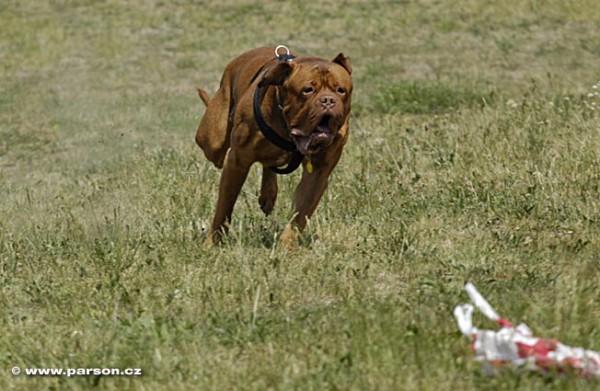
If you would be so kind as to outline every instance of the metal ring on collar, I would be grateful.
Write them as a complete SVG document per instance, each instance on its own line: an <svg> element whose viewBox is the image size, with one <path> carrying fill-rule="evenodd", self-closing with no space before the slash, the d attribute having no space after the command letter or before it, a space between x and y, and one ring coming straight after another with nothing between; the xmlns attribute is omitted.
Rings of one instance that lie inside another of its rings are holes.
<svg viewBox="0 0 600 391"><path fill-rule="evenodd" d="M281 59L285 59L287 61L291 61L291 57L289 48L284 45L278 45L275 50L275 54L277 58ZM280 49L284 49L286 52L285 54L281 54L279 53Z"/></svg>

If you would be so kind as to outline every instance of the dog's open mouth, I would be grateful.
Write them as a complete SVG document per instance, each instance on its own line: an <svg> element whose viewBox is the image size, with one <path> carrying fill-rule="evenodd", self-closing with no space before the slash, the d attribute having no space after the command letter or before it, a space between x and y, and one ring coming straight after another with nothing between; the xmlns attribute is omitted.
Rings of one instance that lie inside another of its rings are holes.
<svg viewBox="0 0 600 391"><path fill-rule="evenodd" d="M307 135L302 130L296 129L292 129L291 133L294 141L300 153L304 155L309 156L328 146L332 143L334 136L333 132L330 126L330 124L332 117L328 115L324 115L315 129Z"/></svg>

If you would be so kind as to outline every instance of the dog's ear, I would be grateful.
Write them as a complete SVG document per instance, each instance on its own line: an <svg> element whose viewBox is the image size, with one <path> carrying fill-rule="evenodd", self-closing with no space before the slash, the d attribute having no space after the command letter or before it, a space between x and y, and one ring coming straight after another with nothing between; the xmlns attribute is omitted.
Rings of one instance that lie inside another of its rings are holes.
<svg viewBox="0 0 600 391"><path fill-rule="evenodd" d="M279 62L274 66L269 69L265 74L262 79L257 86L262 87L268 85L282 85L287 77L290 75L294 67L294 64L290 62L285 61L283 62Z"/></svg>
<svg viewBox="0 0 600 391"><path fill-rule="evenodd" d="M347 70L349 74L352 74L352 68L349 61L349 58L345 56L344 55L343 53L340 53L331 61L340 65Z"/></svg>

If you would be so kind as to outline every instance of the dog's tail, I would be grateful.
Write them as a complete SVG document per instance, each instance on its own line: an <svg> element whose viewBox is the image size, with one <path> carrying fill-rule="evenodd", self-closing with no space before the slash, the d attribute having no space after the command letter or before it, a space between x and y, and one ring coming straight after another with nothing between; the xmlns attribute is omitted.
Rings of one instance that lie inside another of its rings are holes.
<svg viewBox="0 0 600 391"><path fill-rule="evenodd" d="M200 88L197 89L200 98L207 107L208 105L210 100L209 96L206 91Z"/></svg>

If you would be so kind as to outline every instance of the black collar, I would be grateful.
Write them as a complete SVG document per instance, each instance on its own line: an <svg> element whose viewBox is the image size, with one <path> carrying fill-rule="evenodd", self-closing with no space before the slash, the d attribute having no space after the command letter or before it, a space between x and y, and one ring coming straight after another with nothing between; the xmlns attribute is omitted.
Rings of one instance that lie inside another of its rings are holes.
<svg viewBox="0 0 600 391"><path fill-rule="evenodd" d="M288 174L294 172L300 165L304 159L304 157L298 150L295 144L279 135L273 128L268 125L262 113L260 107L269 86L264 87L257 87L254 94L253 109L255 120L260 130L266 138L278 147L292 153L291 154L291 158L286 167L282 168L274 167L268 167L274 172L278 174Z"/></svg>

